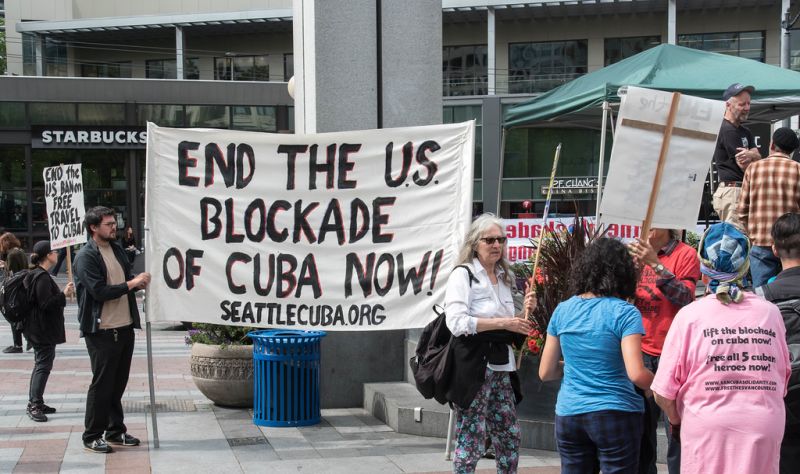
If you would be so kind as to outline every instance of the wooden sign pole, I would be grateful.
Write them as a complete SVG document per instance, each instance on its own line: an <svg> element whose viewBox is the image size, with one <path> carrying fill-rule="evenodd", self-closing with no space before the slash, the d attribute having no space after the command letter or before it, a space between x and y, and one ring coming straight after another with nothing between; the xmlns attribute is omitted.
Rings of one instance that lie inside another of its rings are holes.
<svg viewBox="0 0 800 474"><path fill-rule="evenodd" d="M544 236L547 231L547 223L555 176L559 160L562 143L559 143L556 149L549 183L545 206L543 213L543 220L542 227L537 244L537 248L534 260L531 276L529 280L529 288L535 289L534 285L536 272L538 267L541 251ZM516 367L519 368L521 364L522 358L525 348L523 347L520 351L517 360ZM525 319L529 319L527 308L523 308Z"/></svg>
<svg viewBox="0 0 800 474"><path fill-rule="evenodd" d="M646 240L651 226L661 184L662 177L671 138L673 132L674 124L681 96L679 92L674 92L672 98L671 106L665 128L663 134L663 139L659 156L658 163L648 204L647 212L641 228L640 240Z"/></svg>

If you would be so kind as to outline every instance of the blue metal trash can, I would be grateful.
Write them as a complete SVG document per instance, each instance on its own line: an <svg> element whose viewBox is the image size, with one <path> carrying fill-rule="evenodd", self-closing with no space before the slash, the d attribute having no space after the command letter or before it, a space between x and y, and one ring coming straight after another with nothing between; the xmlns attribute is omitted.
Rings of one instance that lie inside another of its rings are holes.
<svg viewBox="0 0 800 474"><path fill-rule="evenodd" d="M253 422L259 426L282 427L306 426L319 423L321 419L320 408L320 341L327 333L319 331L282 330L262 330L250 332L248 336L253 340L254 376L254 403Z"/></svg>

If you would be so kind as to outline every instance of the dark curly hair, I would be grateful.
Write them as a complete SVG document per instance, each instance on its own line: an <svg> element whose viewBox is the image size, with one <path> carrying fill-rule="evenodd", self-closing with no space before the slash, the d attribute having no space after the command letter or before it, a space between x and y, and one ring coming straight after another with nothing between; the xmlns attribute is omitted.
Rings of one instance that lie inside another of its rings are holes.
<svg viewBox="0 0 800 474"><path fill-rule="evenodd" d="M609 238L600 238L593 241L580 256L573 266L570 275L571 292L575 295L590 292L598 296L610 296L627 299L634 295L637 285L638 275L634 262L625 245L618 240Z"/></svg>

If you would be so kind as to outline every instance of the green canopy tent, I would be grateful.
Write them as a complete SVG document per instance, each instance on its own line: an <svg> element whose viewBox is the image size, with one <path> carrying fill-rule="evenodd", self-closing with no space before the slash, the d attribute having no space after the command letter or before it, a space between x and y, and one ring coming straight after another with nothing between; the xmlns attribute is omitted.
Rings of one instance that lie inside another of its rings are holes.
<svg viewBox="0 0 800 474"><path fill-rule="evenodd" d="M800 73L748 59L666 44L662 44L614 64L580 77L533 99L510 108L504 116L503 137L508 129L528 127L577 127L601 130L600 159L597 200L599 206L602 185L607 119L620 102L619 89L624 86L636 86L676 92L701 97L720 100L725 89L734 81L755 86L749 122L769 123L800 114Z"/></svg>
<svg viewBox="0 0 800 474"><path fill-rule="evenodd" d="M662 44L614 64L585 75L528 101L510 108L504 116L504 128L551 126L555 123L599 128L603 101L613 106L620 103L617 93L620 87L628 85L678 92L699 97L721 100L722 93L733 82L752 85L756 88L751 107L750 121L771 122L800 114L800 73L747 59L666 44Z"/></svg>

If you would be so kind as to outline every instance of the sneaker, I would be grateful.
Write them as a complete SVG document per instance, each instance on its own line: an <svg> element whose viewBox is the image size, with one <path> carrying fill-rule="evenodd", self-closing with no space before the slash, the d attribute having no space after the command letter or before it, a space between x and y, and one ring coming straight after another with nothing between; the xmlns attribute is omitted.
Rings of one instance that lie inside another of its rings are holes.
<svg viewBox="0 0 800 474"><path fill-rule="evenodd" d="M105 453L110 453L114 450L101 438L90 441L84 441L83 443L85 450L96 453L107 454Z"/></svg>
<svg viewBox="0 0 800 474"><path fill-rule="evenodd" d="M34 421L39 422L45 422L49 419L47 417L38 405L29 405L26 410L27 415Z"/></svg>
<svg viewBox="0 0 800 474"><path fill-rule="evenodd" d="M51 407L43 403L40 406L41 411L45 414L53 414L57 412L56 408Z"/></svg>
<svg viewBox="0 0 800 474"><path fill-rule="evenodd" d="M5 348L2 352L8 354L18 353L22 353L23 351L21 346L17 346L13 345Z"/></svg>
<svg viewBox="0 0 800 474"><path fill-rule="evenodd" d="M485 451L483 455L483 458L488 459L495 459L495 454L494 447L490 445Z"/></svg>
<svg viewBox="0 0 800 474"><path fill-rule="evenodd" d="M137 446L140 444L140 440L126 433L121 433L123 434L112 436L106 436L106 442L114 445L125 446Z"/></svg>

